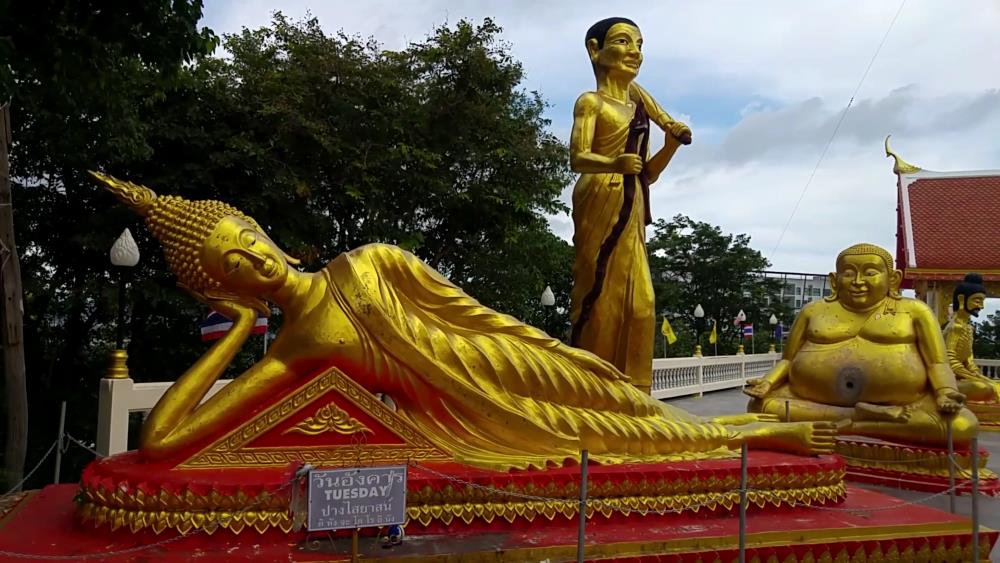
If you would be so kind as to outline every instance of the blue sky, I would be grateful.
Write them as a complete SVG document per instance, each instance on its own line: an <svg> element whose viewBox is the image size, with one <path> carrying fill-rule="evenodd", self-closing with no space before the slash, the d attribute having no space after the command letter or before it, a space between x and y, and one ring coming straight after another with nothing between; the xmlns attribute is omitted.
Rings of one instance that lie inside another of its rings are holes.
<svg viewBox="0 0 1000 563"><path fill-rule="evenodd" d="M897 1L844 0L839 2L802 2L795 0L690 2L668 1L614 5L590 0L540 2L524 0L325 1L313 0L207 0L203 23L221 34L266 25L276 9L296 20L312 13L327 31L373 36L389 49L403 48L408 42L424 38L435 26L465 18L478 22L489 16L504 28L503 36L527 71L525 89L539 91L549 103L553 134L568 138L573 100L582 92L593 88L593 77L583 46L583 35L591 23L614 14L634 19L643 31L645 59L638 80L676 118L686 121L693 128L695 143L681 150L652 192L653 216L667 218L680 212L735 233L749 233L753 246L771 258L775 270L828 272L839 249L864 240L894 249L896 190L891 161L885 158L881 142L892 133L894 148L908 160L929 170L1000 169L1000 146L995 139L1000 126L1000 3L989 0L967 0L960 3L907 0L794 217L792 211L840 116L901 4ZM552 230L568 239L573 235L569 216L551 217ZM788 230L776 245L791 215Z"/></svg>

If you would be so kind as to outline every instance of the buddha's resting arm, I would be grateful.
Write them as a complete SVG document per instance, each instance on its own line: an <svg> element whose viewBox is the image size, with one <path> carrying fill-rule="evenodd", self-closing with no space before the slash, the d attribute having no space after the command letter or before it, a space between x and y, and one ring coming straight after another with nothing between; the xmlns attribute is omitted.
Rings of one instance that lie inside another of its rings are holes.
<svg viewBox="0 0 1000 563"><path fill-rule="evenodd" d="M936 317L926 305L916 302L912 308L911 312L917 337L917 341L920 352L926 366L929 379L932 387L939 397L947 393L958 393L958 387L954 373L949 366L948 355L945 345Z"/></svg>
<svg viewBox="0 0 1000 563"><path fill-rule="evenodd" d="M251 332L257 317L256 312L249 308L227 304L220 307L222 313L235 319L232 329L193 364L166 392L150 413L142 428L140 439L140 451L151 457L161 457L170 453L174 448L164 449L165 445L171 442L174 434L182 427L217 380L239 351Z"/></svg>
<svg viewBox="0 0 1000 563"><path fill-rule="evenodd" d="M762 378L750 380L748 383L754 387L747 391L750 395L761 398L769 391L786 381L789 375L792 361L805 342L805 337L809 321L811 307L807 306L800 313L794 321L785 346L782 359Z"/></svg>

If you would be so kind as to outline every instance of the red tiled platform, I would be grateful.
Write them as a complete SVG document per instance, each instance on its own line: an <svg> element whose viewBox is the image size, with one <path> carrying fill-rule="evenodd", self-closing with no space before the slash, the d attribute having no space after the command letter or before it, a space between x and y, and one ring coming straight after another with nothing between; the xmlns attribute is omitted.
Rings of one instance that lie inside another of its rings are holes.
<svg viewBox="0 0 1000 563"><path fill-rule="evenodd" d="M800 508L752 514L748 524L748 561L919 561L969 561L970 527L967 519L919 505L913 505L873 491L851 488L846 501L838 507L859 512L811 508ZM261 535L247 530L240 535L196 532L182 538L170 530L158 536L146 529L138 533L114 533L79 524L74 514L77 485L57 485L28 496L0 522L0 558L12 560L12 553L48 556L64 556L114 562L159 560L168 561L348 561L351 541L341 537L329 543L326 534L313 534L311 542L300 535L293 538L273 528ZM596 520L587 523L588 560L696 562L730 562L736 559L738 520L733 514L709 518L686 512L657 522ZM562 561L575 559L576 522L556 519L543 525L488 532L469 532L408 537L403 545L388 550L377 547L374 537L361 537L360 553L366 560L455 561ZM987 560L998 533L984 529L981 535L981 559ZM147 548L143 547L154 542L169 542Z"/></svg>

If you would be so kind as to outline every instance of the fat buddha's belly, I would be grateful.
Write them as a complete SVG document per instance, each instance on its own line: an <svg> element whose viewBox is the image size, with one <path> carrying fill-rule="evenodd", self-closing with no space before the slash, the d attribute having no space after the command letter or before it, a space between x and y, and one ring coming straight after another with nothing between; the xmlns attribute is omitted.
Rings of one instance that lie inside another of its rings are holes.
<svg viewBox="0 0 1000 563"><path fill-rule="evenodd" d="M817 402L841 406L852 406L858 402L867 402L881 404L906 404L916 401L928 391L927 373L918 349L915 344L876 344L860 338L853 338L845 342L834 344L821 344L807 343L797 354L793 361L789 380L792 391L799 397Z"/></svg>

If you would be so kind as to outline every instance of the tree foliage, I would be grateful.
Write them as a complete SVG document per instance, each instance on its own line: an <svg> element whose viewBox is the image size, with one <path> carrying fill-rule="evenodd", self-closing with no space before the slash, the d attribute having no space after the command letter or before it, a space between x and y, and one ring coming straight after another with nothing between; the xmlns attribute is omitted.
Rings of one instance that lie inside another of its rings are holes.
<svg viewBox="0 0 1000 563"><path fill-rule="evenodd" d="M31 30L19 28L14 42L20 56L10 90L16 92L13 168L16 219L25 283L25 328L31 414L29 464L54 440L58 400L69 399L69 428L79 439L94 436L97 388L113 343L118 273L111 271L107 249L125 226L138 240L143 259L129 276L129 366L134 380L176 379L204 350L196 326L206 310L175 287L159 248L139 219L87 179L86 169L98 169L148 185L161 193L228 201L254 216L278 243L314 270L344 251L372 242L393 243L411 250L487 305L558 332L565 327L555 311L545 317L537 299L547 283L566 310L572 249L549 232L544 214L565 210L557 197L569 179L566 148L547 131L542 97L519 88L524 73L491 21L444 26L400 51L385 51L375 41L324 33L317 21L291 22L278 13L270 26L224 37L225 57L207 56L215 37L196 28L201 2L145 3L120 13L128 31L120 45L111 44L103 14L86 18L87 3L73 2L52 11L66 47L47 56L48 42L28 50L20 38ZM235 374L261 355L260 342L250 343L231 371ZM88 457L65 457L69 477Z"/></svg>
<svg viewBox="0 0 1000 563"><path fill-rule="evenodd" d="M691 355L697 323L693 312L699 303L706 314L702 328L702 347L709 346L706 335L711 329L713 321L717 322L719 354L733 354L741 340L733 321L740 310L744 311L749 322L754 323L757 352L766 351L770 335L769 317L772 313L789 325L791 310L779 301L780 280L762 278L754 273L768 269L769 263L761 253L750 247L750 237L745 234L724 234L719 227L678 215L669 221L661 219L653 223L654 232L647 246L656 299L657 309L661 314L657 323L658 335L663 313L667 315L680 340L666 349L667 355L676 356ZM658 350L662 351L662 341L658 337Z"/></svg>
<svg viewBox="0 0 1000 563"><path fill-rule="evenodd" d="M1000 312L989 314L986 318L975 323L974 327L975 331L974 342L974 357L982 359L1000 359Z"/></svg>

